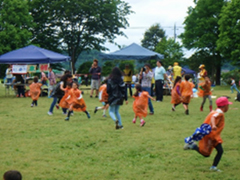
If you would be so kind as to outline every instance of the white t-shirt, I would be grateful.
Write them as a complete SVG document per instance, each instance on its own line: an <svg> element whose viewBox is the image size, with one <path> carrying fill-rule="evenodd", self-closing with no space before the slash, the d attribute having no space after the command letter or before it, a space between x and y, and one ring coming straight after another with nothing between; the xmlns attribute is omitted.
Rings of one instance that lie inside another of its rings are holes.
<svg viewBox="0 0 240 180"><path fill-rule="evenodd" d="M7 68L6 71L5 75L6 73L6 78L9 79L11 79L13 76L11 72L11 68Z"/></svg>

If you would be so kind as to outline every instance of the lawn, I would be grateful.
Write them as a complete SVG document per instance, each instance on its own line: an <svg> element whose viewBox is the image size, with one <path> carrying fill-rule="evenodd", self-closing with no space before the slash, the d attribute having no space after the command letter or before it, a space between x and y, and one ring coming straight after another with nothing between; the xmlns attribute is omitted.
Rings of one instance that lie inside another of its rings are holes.
<svg viewBox="0 0 240 180"><path fill-rule="evenodd" d="M231 95L229 87L215 87L213 95L217 96L226 95L230 96L233 103L225 116L225 127L222 133L224 153L218 167L218 168L224 171L220 173L208 171L211 164L216 153L215 149L209 158L205 158L193 151L183 151L184 138L192 134L196 127L200 126L206 116L209 112L208 101L206 102L203 113L199 111L202 98L196 98L192 99L189 109L190 115L185 115L183 107L178 105L175 112L171 112L170 96L164 96L164 102L153 102L155 114L145 118L147 124L143 127L139 127L140 121L135 124L132 123L133 116L132 105L133 99L129 97L129 105L123 105L120 109L124 129L120 130L115 130L114 123L109 116L106 118L102 118L102 112L93 113L95 106L100 106L98 99L89 97L89 93L85 92L84 97L92 119L88 119L84 113L75 112L69 122L64 121L65 117L60 110L54 109L54 115L50 117L47 113L51 103L52 99L45 97L40 97L37 107L30 108L31 98L17 98L12 95L8 96L4 96L4 88L0 84L0 177L6 171L10 169L15 169L21 172L24 180L65 180L94 179L98 180L113 179L128 179L133 180L148 179L174 180L172 179L185 180L197 180L201 179L206 180L211 179L235 180L240 179L239 175L240 169L239 163L240 159L240 133L239 108L240 102L234 102L235 93ZM213 107L216 108L215 99L213 99Z"/></svg>

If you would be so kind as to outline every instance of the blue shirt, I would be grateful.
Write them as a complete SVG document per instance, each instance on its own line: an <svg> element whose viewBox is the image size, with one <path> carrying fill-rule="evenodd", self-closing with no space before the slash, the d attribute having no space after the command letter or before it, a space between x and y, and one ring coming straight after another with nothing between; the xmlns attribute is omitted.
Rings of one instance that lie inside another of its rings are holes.
<svg viewBox="0 0 240 180"><path fill-rule="evenodd" d="M155 70L155 81L158 80L164 80L164 74L166 74L165 68L162 66L160 67L156 67Z"/></svg>

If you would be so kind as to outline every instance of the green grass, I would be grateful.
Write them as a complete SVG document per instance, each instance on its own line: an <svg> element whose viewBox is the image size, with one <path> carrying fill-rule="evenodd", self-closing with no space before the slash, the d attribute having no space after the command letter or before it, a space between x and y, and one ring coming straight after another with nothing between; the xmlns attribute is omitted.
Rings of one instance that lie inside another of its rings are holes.
<svg viewBox="0 0 240 180"><path fill-rule="evenodd" d="M219 173L211 172L208 170L216 153L215 149L210 158L205 158L193 151L183 151L184 138L192 134L196 128L201 124L206 116L209 112L208 101L204 108L204 112L198 111L202 98L193 98L190 104L190 115L186 117L182 106L178 106L175 112L171 112L170 96L164 96L164 101L161 103L153 102L155 114L145 118L146 124L143 128L139 127L139 120L136 124L132 124L133 113L132 108L133 99L129 98L129 104L121 106L120 111L124 128L123 130L114 130L114 123L109 116L106 118L101 117L102 112L93 115L94 106L101 105L96 98L89 99L89 93L85 93L84 97L88 109L92 116L89 121L84 113L75 112L69 122L65 122L61 111L54 109L54 116L49 116L46 114L53 99L43 97L38 100L38 107L30 108L31 98L18 98L11 96L6 97L1 84L0 92L0 176L6 171L10 169L18 169L22 174L24 180L67 180L90 179L128 179L132 180L147 179L160 179L197 180L201 179L208 180L212 179L235 180L239 179L240 144L239 139L240 139L239 102L234 102L225 116L226 121L224 129L222 133L224 153L218 167L225 172ZM236 94L230 94L230 87L216 87L213 94L218 96L223 95L229 95L232 102ZM214 109L216 107L214 98Z"/></svg>

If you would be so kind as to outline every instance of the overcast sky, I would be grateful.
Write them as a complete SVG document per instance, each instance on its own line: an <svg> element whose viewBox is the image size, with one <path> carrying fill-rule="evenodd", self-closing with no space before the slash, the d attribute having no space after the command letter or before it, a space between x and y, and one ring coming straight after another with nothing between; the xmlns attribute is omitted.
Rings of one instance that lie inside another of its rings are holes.
<svg viewBox="0 0 240 180"><path fill-rule="evenodd" d="M134 42L140 45L144 35L145 31L158 22L160 24L162 29L164 29L168 37L174 37L174 24L176 24L176 36L180 35L183 31L183 23L187 14L188 7L194 6L193 0L123 0L131 6L134 13L128 16L128 21L130 25L124 32L128 38L124 37L117 37L116 42L120 45L124 45L128 46ZM107 52L113 52L120 49L116 46L108 43L105 45L111 50ZM192 53L186 51L186 58Z"/></svg>

